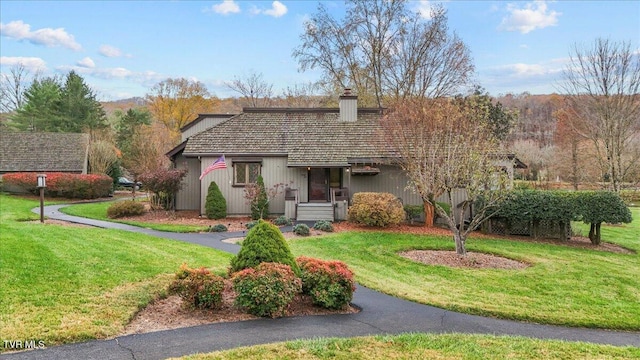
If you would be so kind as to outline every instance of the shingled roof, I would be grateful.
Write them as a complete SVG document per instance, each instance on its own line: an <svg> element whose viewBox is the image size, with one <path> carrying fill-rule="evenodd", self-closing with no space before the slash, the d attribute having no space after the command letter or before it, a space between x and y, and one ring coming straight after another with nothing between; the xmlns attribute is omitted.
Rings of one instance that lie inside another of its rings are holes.
<svg viewBox="0 0 640 360"><path fill-rule="evenodd" d="M237 155L260 156L288 156L288 166L315 166L319 167L348 166L350 158L379 158L381 141L379 121L381 114L380 109L359 109L356 122L339 121L339 109L316 109L259 108L245 109L242 113L227 120L222 123L189 138L183 152L184 156L214 156L222 154L229 156Z"/></svg>
<svg viewBox="0 0 640 360"><path fill-rule="evenodd" d="M10 132L0 131L0 173L15 172L63 172L86 173L89 143L89 134L67 133Z"/></svg>

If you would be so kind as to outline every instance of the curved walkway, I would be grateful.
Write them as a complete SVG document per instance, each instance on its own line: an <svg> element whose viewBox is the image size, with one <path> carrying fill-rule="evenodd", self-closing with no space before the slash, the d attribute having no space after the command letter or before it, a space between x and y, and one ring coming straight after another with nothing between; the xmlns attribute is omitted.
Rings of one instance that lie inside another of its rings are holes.
<svg viewBox="0 0 640 360"><path fill-rule="evenodd" d="M626 345L640 347L640 332L614 331L544 325L497 319L458 313L399 299L358 285L352 302L363 310L355 314L296 317L273 319L263 319L230 323L220 323L141 334L129 335L106 340L99 340L58 346L45 349L4 355L0 358L18 359L159 359L274 342L323 337L346 337L413 332L438 333L449 333L453 332L481 334L522 336L544 339L557 339L571 341L580 341L621 346ZM132 226L71 216L60 213L59 208L67 205L46 206L45 213L49 218L107 228L137 232L170 239L198 244L237 254L239 246L220 241L227 238L242 236L242 233L219 233L191 234L169 233Z"/></svg>

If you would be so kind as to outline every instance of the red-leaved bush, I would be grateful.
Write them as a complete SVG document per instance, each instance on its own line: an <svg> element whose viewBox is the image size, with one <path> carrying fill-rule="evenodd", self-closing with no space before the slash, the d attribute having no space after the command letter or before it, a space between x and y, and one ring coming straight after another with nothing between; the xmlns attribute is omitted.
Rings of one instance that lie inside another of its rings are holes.
<svg viewBox="0 0 640 360"><path fill-rule="evenodd" d="M212 309L220 307L222 303L222 297L224 289L224 282L223 278L212 273L207 269L203 267L198 269L189 268L186 264L182 264L173 281L169 287L169 292L177 294L184 300L186 305L193 308Z"/></svg>
<svg viewBox="0 0 640 360"><path fill-rule="evenodd" d="M52 197L59 197L83 199L90 199L108 196L112 189L113 179L107 175L95 174L78 174L68 173L52 172L47 174L46 181L45 195ZM37 194L37 175L40 173L30 172L23 172L21 173L11 173L3 175L3 182L8 185L20 188L26 192Z"/></svg>
<svg viewBox="0 0 640 360"><path fill-rule="evenodd" d="M328 261L306 257L298 257L296 261L301 271L302 287L303 293L310 295L314 304L331 309L337 309L345 307L352 299L355 288L353 273L344 262L338 261Z"/></svg>
<svg viewBox="0 0 640 360"><path fill-rule="evenodd" d="M288 306L294 298L296 294L301 291L301 281L292 270L290 266L278 263L263 263L254 268L248 268L234 274L233 279L233 285L237 295L235 304L246 309L251 314L262 317L274 317L284 315Z"/></svg>

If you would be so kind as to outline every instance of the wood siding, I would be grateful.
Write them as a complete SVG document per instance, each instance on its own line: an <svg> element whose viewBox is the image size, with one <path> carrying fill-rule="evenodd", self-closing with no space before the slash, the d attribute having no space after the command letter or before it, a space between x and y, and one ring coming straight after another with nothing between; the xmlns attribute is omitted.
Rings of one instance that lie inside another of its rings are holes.
<svg viewBox="0 0 640 360"><path fill-rule="evenodd" d="M204 213L205 198L210 181L216 181L227 202L227 211L228 215L246 215L250 213L250 208L244 197L244 187L238 186L233 186L233 161L243 159L240 157L226 157L227 169L215 170L206 175L201 182L202 200L200 213ZM292 188L300 189L300 195L301 201L306 201L306 190L307 184L306 173L306 169L294 168L287 168L287 157L263 157L261 171L267 190L277 183L283 183ZM270 214L284 214L285 210L284 191L270 202L269 209ZM218 157L203 157L200 164L210 164ZM201 165L200 174L204 169L205 165Z"/></svg>
<svg viewBox="0 0 640 360"><path fill-rule="evenodd" d="M228 117L222 116L216 116L206 117L199 121L195 124L186 129L182 134L182 141L186 140L190 137L201 132L219 124L224 121L233 116L231 113Z"/></svg>
<svg viewBox="0 0 640 360"><path fill-rule="evenodd" d="M200 210L201 191L199 177L201 172L200 161L196 158L186 158L181 155L177 155L175 162L176 168L185 169L185 167L188 171L183 183L183 187L176 195L176 210Z"/></svg>

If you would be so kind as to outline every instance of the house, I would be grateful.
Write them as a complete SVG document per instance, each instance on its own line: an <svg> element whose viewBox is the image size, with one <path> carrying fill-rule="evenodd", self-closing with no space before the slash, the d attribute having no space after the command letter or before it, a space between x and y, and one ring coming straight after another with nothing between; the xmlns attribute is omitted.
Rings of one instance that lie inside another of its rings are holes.
<svg viewBox="0 0 640 360"><path fill-rule="evenodd" d="M0 131L0 175L15 172L62 172L86 174L88 169L89 134L72 133L13 132Z"/></svg>
<svg viewBox="0 0 640 360"><path fill-rule="evenodd" d="M198 210L203 213L208 186L213 180L217 183L227 201L227 214L232 215L245 215L251 212L244 196L244 188L246 184L254 182L260 173L263 177L266 188L283 183L288 189L269 203L270 214L282 214L298 220L324 220L345 219L349 201L354 193L366 191L391 193L402 199L404 204L422 204L421 198L407 186L408 179L401 169L388 163L384 158L379 122L382 115L382 108L357 108L357 97L347 93L339 98L339 108L245 108L242 113L231 116L200 132L190 134L182 143L167 154L176 167L189 169L184 188L176 194L176 206L178 210ZM210 172L200 181L198 179L203 170L224 154L227 168Z"/></svg>

